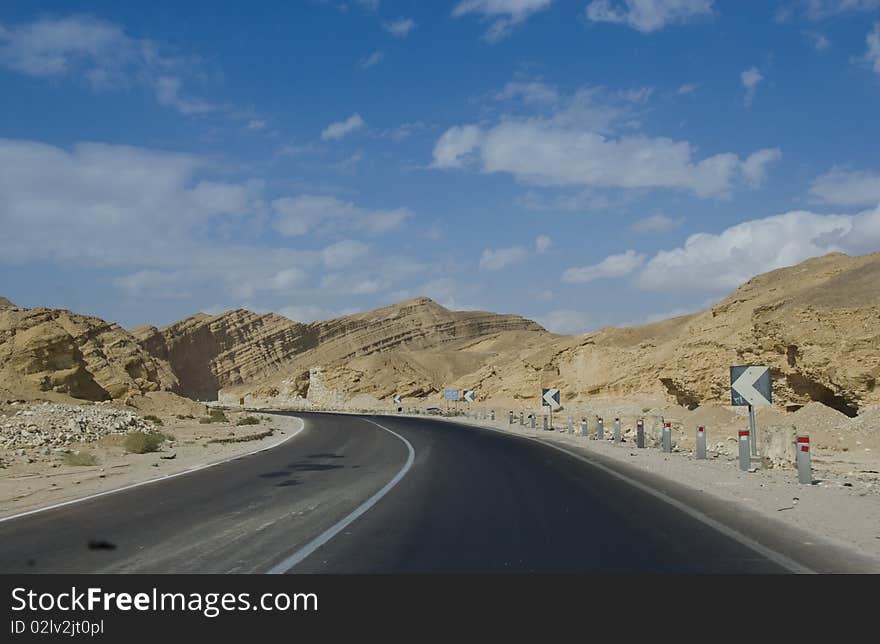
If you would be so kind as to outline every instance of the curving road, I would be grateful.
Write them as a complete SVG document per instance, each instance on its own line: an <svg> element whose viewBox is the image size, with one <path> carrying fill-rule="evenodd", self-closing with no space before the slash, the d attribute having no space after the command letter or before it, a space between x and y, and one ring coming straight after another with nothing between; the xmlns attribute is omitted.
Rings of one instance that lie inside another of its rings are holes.
<svg viewBox="0 0 880 644"><path fill-rule="evenodd" d="M296 413L306 422L302 433L277 448L194 473L0 523L0 572L210 572L214 573L593 572L708 572L755 573L862 570L864 563L829 546L819 547L805 536L671 484L588 455L580 458L535 441L433 419Z"/></svg>

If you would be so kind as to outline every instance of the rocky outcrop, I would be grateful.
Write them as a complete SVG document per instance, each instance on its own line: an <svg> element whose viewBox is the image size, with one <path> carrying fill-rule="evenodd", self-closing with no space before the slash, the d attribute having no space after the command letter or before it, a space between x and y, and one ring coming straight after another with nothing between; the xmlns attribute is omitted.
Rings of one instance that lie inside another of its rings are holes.
<svg viewBox="0 0 880 644"><path fill-rule="evenodd" d="M239 309L212 316L201 313L160 329L147 325L132 330L143 348L155 357L168 363L179 380L174 391L193 398L209 400L216 399L219 389L252 381L275 371L292 357L315 345L316 332L308 325L302 324L272 313L263 315Z"/></svg>
<svg viewBox="0 0 880 644"><path fill-rule="evenodd" d="M744 364L763 364L772 368L774 404L793 411L813 400L853 417L863 406L880 402L880 268L880 254L855 257L833 254L755 277L707 311L638 327L604 329L577 339L561 339L537 351L519 352L461 381L476 384L487 396L517 398L526 393L531 399L540 386L560 386L565 400L586 400L589 396L613 397L665 396L668 401L692 408L708 403L729 404L729 366Z"/></svg>
<svg viewBox="0 0 880 644"><path fill-rule="evenodd" d="M14 389L22 387L34 391L51 391L89 400L101 400L124 397L129 394L151 392L175 385L174 374L144 350L133 336L119 326L96 318L79 315L65 310L41 308L33 309L7 308L0 310L0 373L6 386Z"/></svg>
<svg viewBox="0 0 880 644"><path fill-rule="evenodd" d="M9 300L1 296L0 297L0 310L5 309L12 308L16 308L16 306Z"/></svg>
<svg viewBox="0 0 880 644"><path fill-rule="evenodd" d="M313 344L303 351L294 354L268 378L239 387L227 388L230 396L251 396L261 399L274 396L286 399L310 398L319 390L321 400L344 400L358 394L370 394L381 399L399 393L411 397L428 396L459 377L477 370L510 344L529 345L554 337L535 322L515 315L504 315L478 311L452 312L428 298L420 297L364 313L308 325ZM312 380L314 373L321 373L320 385L316 387Z"/></svg>

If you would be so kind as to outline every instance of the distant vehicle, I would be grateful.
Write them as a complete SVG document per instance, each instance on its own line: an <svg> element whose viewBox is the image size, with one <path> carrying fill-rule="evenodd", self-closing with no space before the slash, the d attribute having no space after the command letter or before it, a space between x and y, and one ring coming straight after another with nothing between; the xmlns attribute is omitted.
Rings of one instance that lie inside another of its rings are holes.
<svg viewBox="0 0 880 644"><path fill-rule="evenodd" d="M426 413L431 414L438 415L442 415L444 411L440 408L436 407L430 407L426 409Z"/></svg>

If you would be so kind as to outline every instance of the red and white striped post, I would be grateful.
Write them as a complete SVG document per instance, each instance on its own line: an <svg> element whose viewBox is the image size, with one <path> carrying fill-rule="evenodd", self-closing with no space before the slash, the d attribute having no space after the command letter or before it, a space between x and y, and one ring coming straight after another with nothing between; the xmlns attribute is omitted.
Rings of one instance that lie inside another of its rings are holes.
<svg viewBox="0 0 880 644"><path fill-rule="evenodd" d="M747 430L739 430L739 468L743 471L748 471L750 468L750 432Z"/></svg>
<svg viewBox="0 0 880 644"><path fill-rule="evenodd" d="M805 435L798 435L796 441L796 462L797 466L799 483L804 484L812 484L811 460L810 441L809 436Z"/></svg>

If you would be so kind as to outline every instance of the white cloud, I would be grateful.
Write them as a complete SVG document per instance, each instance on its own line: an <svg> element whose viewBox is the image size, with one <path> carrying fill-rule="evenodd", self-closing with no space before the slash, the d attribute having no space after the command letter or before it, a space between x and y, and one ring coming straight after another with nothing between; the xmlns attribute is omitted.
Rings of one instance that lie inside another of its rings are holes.
<svg viewBox="0 0 880 644"><path fill-rule="evenodd" d="M612 206L613 200L601 192L590 188L586 188L575 194L558 194L548 197L537 191L531 189L518 199L519 203L529 210L542 211L551 211L582 212L604 210Z"/></svg>
<svg viewBox="0 0 880 644"><path fill-rule="evenodd" d="M125 296L173 299L188 297L226 297L263 306L297 294L311 298L323 270L351 270L340 284L340 292L364 293L409 279L426 266L390 251L357 266L369 247L352 236L384 233L397 227L412 214L407 209L367 209L329 197L282 196L267 204L266 187L261 181L231 181L226 168L217 168L216 161L188 154L106 144L82 143L67 149L36 142L0 139L0 265L40 265L57 271L99 269L110 274L111 284ZM265 234L270 225L291 236L315 233L297 240L302 246ZM309 246L329 235L338 236L331 245L312 250Z"/></svg>
<svg viewBox="0 0 880 644"><path fill-rule="evenodd" d="M682 24L695 18L712 14L713 0L592 0L586 10L587 18L593 21L624 24L644 33L654 32L672 24Z"/></svg>
<svg viewBox="0 0 880 644"><path fill-rule="evenodd" d="M700 159L690 142L661 137L651 137L633 131L634 93L621 91L610 93L600 88L582 88L566 99L550 114L528 117L508 114L500 116L496 125L459 125L450 128L436 141L431 166L438 169L472 167L486 173L509 173L522 182L536 186L553 187L575 186L599 188L659 188L690 191L700 197L725 196L730 190L735 179L742 178L743 163L735 153L720 153Z"/></svg>
<svg viewBox="0 0 880 644"><path fill-rule="evenodd" d="M353 113L347 120L332 123L323 130L321 136L323 140L338 140L364 126L363 118L357 113Z"/></svg>
<svg viewBox="0 0 880 644"><path fill-rule="evenodd" d="M418 121L404 123L394 128L383 131L382 136L387 137L396 142L400 142L425 129L428 127L424 122Z"/></svg>
<svg viewBox="0 0 880 644"><path fill-rule="evenodd" d="M867 50L865 57L875 73L880 74L880 22L874 24L874 29L870 32L868 34L866 38Z"/></svg>
<svg viewBox="0 0 880 644"><path fill-rule="evenodd" d="M483 136L482 131L476 126L469 125L465 126L456 126L449 129L437 140L433 152L433 161L432 166L438 168L451 168L463 166L468 160L469 156L481 143Z"/></svg>
<svg viewBox="0 0 880 644"><path fill-rule="evenodd" d="M597 264L584 267L574 267L566 269L562 276L562 281L566 283L586 283L601 279L609 279L623 277L630 274L641 266L645 260L645 256L633 250L628 250L623 253L609 256Z"/></svg>
<svg viewBox="0 0 880 644"><path fill-rule="evenodd" d="M357 4L367 11L373 13L377 12L379 8L381 0L354 0Z"/></svg>
<svg viewBox="0 0 880 644"><path fill-rule="evenodd" d="M742 172L748 184L753 187L758 187L763 183L766 177L769 165L778 161L782 158L782 151L778 148L768 148L757 151L749 156L742 164Z"/></svg>
<svg viewBox="0 0 880 644"><path fill-rule="evenodd" d="M676 94L681 95L687 95L692 94L698 89L699 85L692 83L687 83L682 85L676 90Z"/></svg>
<svg viewBox="0 0 880 644"><path fill-rule="evenodd" d="M380 51L375 51L368 56L360 60L359 63L360 67L364 69L368 69L380 63L384 58L384 54Z"/></svg>
<svg viewBox="0 0 880 644"><path fill-rule="evenodd" d="M541 254L545 253L552 245L552 241L550 237L546 235L540 235L536 238L535 243L536 251Z"/></svg>
<svg viewBox="0 0 880 644"><path fill-rule="evenodd" d="M810 188L810 194L827 204L846 206L867 206L880 204L880 173L875 173L864 171L849 171L838 168L833 168L828 172L818 177L814 180Z"/></svg>
<svg viewBox="0 0 880 644"><path fill-rule="evenodd" d="M344 202L333 196L301 195L296 197L284 197L273 201L272 206L274 213L273 227L284 236L292 237L304 235L319 229L325 233L335 229L346 231L361 231L373 234L380 234L397 228L412 214L406 207L389 210L372 210L361 208L350 202Z"/></svg>
<svg viewBox="0 0 880 644"><path fill-rule="evenodd" d="M822 20L840 14L850 12L870 11L875 9L880 8L880 0L801 0L805 7L805 13L807 17L813 20Z"/></svg>
<svg viewBox="0 0 880 644"><path fill-rule="evenodd" d="M304 323L309 323L315 321L333 319L349 313L348 311L338 311L315 305L291 305L280 308L277 312L281 315L291 320Z"/></svg>
<svg viewBox="0 0 880 644"><path fill-rule="evenodd" d="M580 334L585 333L591 328L592 323L590 314L580 311L567 309L560 309L551 311L544 315L537 318L537 322L546 329L554 333L563 334Z"/></svg>
<svg viewBox="0 0 880 644"><path fill-rule="evenodd" d="M295 287L300 286L305 282L307 275L305 271L295 267L283 269L270 276L266 282L265 290L282 291L288 291Z"/></svg>
<svg viewBox="0 0 880 644"><path fill-rule="evenodd" d="M186 278L185 274L178 272L168 272L146 269L118 277L113 280L113 284L123 295L136 298L185 299L192 297L192 293L186 288L185 283Z"/></svg>
<svg viewBox="0 0 880 644"><path fill-rule="evenodd" d="M823 34L819 32L805 31L804 35L809 41L812 47L817 51L821 52L827 50L831 44L830 40Z"/></svg>
<svg viewBox="0 0 880 644"><path fill-rule="evenodd" d="M746 91L745 95L744 102L747 107L751 106L755 96L758 86L764 79L764 78L760 71L755 67L751 67L740 74L741 81Z"/></svg>
<svg viewBox="0 0 880 644"><path fill-rule="evenodd" d="M400 18L396 20L385 22L383 25L384 29L397 38L404 38L417 26L414 20L410 18Z"/></svg>
<svg viewBox="0 0 880 644"><path fill-rule="evenodd" d="M454 127L447 131L435 145L433 166L439 168L459 167L478 156L484 173L507 172L526 183L545 186L582 186L633 188L666 188L691 191L701 197L724 194L729 190L731 182L740 166L739 157L730 153L717 154L700 160L694 158L694 149L688 142L634 135L609 138L592 131L559 126L546 120L531 119L527 120L506 120L484 132L475 126Z"/></svg>
<svg viewBox="0 0 880 644"><path fill-rule="evenodd" d="M252 119L245 125L245 129L255 131L259 131L264 130L267 126L267 121L263 119Z"/></svg>
<svg viewBox="0 0 880 644"><path fill-rule="evenodd" d="M536 105L554 105L558 102L560 97L556 88L539 81L513 81L507 83L503 89L495 95L495 100L508 100L518 98L522 99L525 103Z"/></svg>
<svg viewBox="0 0 880 644"><path fill-rule="evenodd" d="M546 9L552 4L553 0L461 0L453 9L452 15L457 18L469 14L478 14L491 23L485 37L490 42L496 42L504 38L518 25L524 22L533 14Z"/></svg>
<svg viewBox="0 0 880 644"><path fill-rule="evenodd" d="M638 234L658 234L668 232L682 226L685 221L684 217L673 218L659 213L641 219L630 225L629 229Z"/></svg>
<svg viewBox="0 0 880 644"><path fill-rule="evenodd" d="M527 258L528 254L527 250L521 246L515 246L511 247L498 249L487 249L483 250L479 263L479 270L495 271L500 270L512 264L522 261Z"/></svg>
<svg viewBox="0 0 880 644"><path fill-rule="evenodd" d="M818 214L806 211L796 211L741 223L716 234L702 233L691 235L682 247L659 252L647 262L634 282L642 289L666 292L695 292L722 293L737 287L757 274L796 264L809 258L835 251L858 254L880 250L880 206L874 209L852 215Z"/></svg>
<svg viewBox="0 0 880 644"><path fill-rule="evenodd" d="M369 250L369 246L361 242L354 240L344 240L328 246L321 251L321 257L324 264L327 268L336 270L349 267L358 259L365 255Z"/></svg>
<svg viewBox="0 0 880 644"><path fill-rule="evenodd" d="M160 105L175 109L184 115L203 114L218 111L221 107L211 103L197 99L186 98L181 94L182 84L181 78L170 76L161 76L155 80L156 98Z"/></svg>
<svg viewBox="0 0 880 644"><path fill-rule="evenodd" d="M116 24L87 16L73 15L68 17L36 19L32 22L9 26L0 25L0 65L22 74L44 78L74 77L83 79L95 90L123 89L132 85L144 85L152 89L159 103L187 115L209 113L230 108L186 95L183 90L184 76L195 76L191 61L166 54L165 48L153 40L133 38Z"/></svg>

